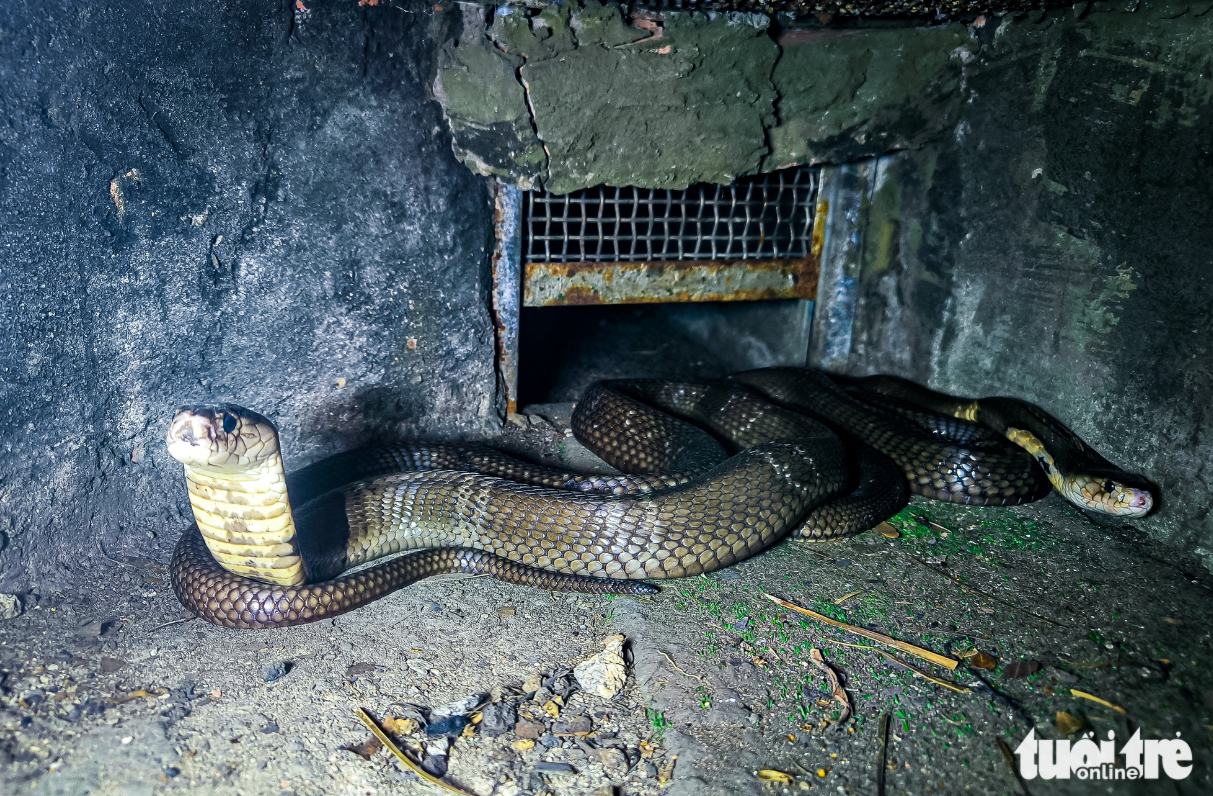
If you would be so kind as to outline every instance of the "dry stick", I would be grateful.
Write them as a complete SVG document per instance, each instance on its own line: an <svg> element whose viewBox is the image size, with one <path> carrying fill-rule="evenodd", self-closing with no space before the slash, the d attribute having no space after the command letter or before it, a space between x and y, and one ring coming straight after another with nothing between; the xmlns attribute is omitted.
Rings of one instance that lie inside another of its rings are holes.
<svg viewBox="0 0 1213 796"><path fill-rule="evenodd" d="M1073 697L1084 699L1091 701L1109 708L1121 714L1126 714L1127 712L1124 708L1087 692L1075 689L1070 689Z"/></svg>
<svg viewBox="0 0 1213 796"><path fill-rule="evenodd" d="M1000 737L996 737L996 742L1013 775L1025 796L1032 796L1026 785L1016 765L1013 753L1008 744Z"/></svg>
<svg viewBox="0 0 1213 796"><path fill-rule="evenodd" d="M363 708L357 708L357 714L360 719L371 731L376 738L386 747L408 768L424 780L461 796L472 796L469 792L447 783L425 771L399 748L368 714Z"/></svg>
<svg viewBox="0 0 1213 796"><path fill-rule="evenodd" d="M764 592L765 597L783 607L811 617L825 623L913 655L951 670L955 670L959 662L953 659L880 633L833 619Z"/></svg>
<svg viewBox="0 0 1213 796"><path fill-rule="evenodd" d="M854 644L837 640L834 643L848 647L880 653L889 660L909 670L913 673L935 684L949 689L958 693L965 693L972 692L970 688L933 676L884 650L866 645Z"/></svg>
<svg viewBox="0 0 1213 796"><path fill-rule="evenodd" d="M951 581L963 591L981 596L1055 626L1071 628L1075 626L1059 622L1037 614L1020 606L963 583L958 576L943 571L913 556L907 554L907 558L925 568Z"/></svg>
<svg viewBox="0 0 1213 796"><path fill-rule="evenodd" d="M665 657L670 664L674 669L688 677L696 679L703 683L707 684L707 680L701 676L695 675L687 672L677 665L669 654L663 651L659 650L658 651L661 655Z"/></svg>
<svg viewBox="0 0 1213 796"><path fill-rule="evenodd" d="M887 760L890 714L884 714L880 717L879 724L879 741L880 745L879 758L877 772L877 796L885 796L885 778L887 766Z"/></svg>
<svg viewBox="0 0 1213 796"><path fill-rule="evenodd" d="M848 600L865 593L867 591L862 589L860 590L853 591L833 601L837 605L841 605Z"/></svg>
<svg viewBox="0 0 1213 796"><path fill-rule="evenodd" d="M153 632L162 628L194 620L200 618L197 616L191 616L180 619L164 623L150 629L148 632Z"/></svg>

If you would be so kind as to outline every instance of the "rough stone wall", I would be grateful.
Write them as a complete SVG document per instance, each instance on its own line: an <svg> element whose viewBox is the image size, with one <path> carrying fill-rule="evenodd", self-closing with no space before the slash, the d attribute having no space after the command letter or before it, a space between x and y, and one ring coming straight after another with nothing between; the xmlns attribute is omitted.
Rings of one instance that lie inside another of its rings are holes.
<svg viewBox="0 0 1213 796"><path fill-rule="evenodd" d="M1136 12L1097 6L1004 21L991 41L964 70L964 107L952 137L887 159L870 205L849 373L895 372L960 395L1020 395L1058 416L1117 464L1150 477L1162 490L1161 510L1134 525L1157 554L1213 569L1213 402L1213 190L1213 14L1206 3L1138 5Z"/></svg>
<svg viewBox="0 0 1213 796"><path fill-rule="evenodd" d="M590 0L580 7L570 2L538 11L500 6L487 27L478 7L467 7L472 19L459 39L443 47L435 89L454 135L457 156L477 173L509 179L523 188L541 187L559 194L599 184L679 189L698 182L729 183L739 176L801 164L835 162L920 146L954 124L958 108L960 67L977 46L977 38L959 24L921 28L772 31L765 15L666 13L659 20L638 12L625 20L618 6Z"/></svg>
<svg viewBox="0 0 1213 796"><path fill-rule="evenodd" d="M455 161L439 106L426 98L433 75L433 38L445 39L448 19L425 5L361 7L352 0L251 3L13 2L0 3L0 431L0 591L54 588L105 547L111 555L165 555L190 517L179 466L164 451L163 434L175 407L186 402L229 401L255 408L278 422L290 467L385 434L434 435L481 432L494 416L493 329L486 308L492 209L482 180Z"/></svg>

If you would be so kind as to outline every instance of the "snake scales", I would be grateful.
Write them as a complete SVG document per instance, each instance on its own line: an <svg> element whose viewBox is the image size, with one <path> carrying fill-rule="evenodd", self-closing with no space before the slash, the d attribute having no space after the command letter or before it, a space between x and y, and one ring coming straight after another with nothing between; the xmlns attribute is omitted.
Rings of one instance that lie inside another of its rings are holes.
<svg viewBox="0 0 1213 796"><path fill-rule="evenodd" d="M589 389L573 412L574 436L623 474L586 476L520 461L476 444L403 443L349 451L285 475L275 426L261 415L231 405L179 409L167 434L170 453L184 464L196 526L183 535L171 563L172 586L183 605L212 623L243 628L293 625L338 615L420 579L445 572L473 572L546 589L603 593L651 593L656 589L643 581L705 573L754 555L790 533L808 540L844 538L872 527L904 506L907 490L938 499L981 505L1006 505L1034 500L1046 494L1050 484L1029 455L988 431L983 433L898 398L869 393L863 401L815 371L788 368L751 371L711 384L636 380L598 383ZM352 569L400 552L405 554L347 574Z"/></svg>

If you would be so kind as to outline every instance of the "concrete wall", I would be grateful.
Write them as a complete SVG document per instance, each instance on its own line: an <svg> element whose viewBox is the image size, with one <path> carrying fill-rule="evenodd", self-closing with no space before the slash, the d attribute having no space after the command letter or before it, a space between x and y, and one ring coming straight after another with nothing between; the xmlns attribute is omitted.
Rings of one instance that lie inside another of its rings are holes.
<svg viewBox="0 0 1213 796"><path fill-rule="evenodd" d="M100 554L164 556L189 517L180 476L160 441L174 406L187 401L230 400L267 412L279 422L292 467L381 435L469 436L492 429L499 409L487 295L492 213L483 181L466 168L567 191L600 181L673 186L799 162L834 162L885 155L868 205L848 371L902 373L955 392L1021 394L1056 413L1114 460L1159 482L1164 508L1139 527L1164 555L1213 564L1210 326L1211 126L1210 3L1084 7L968 26L777 32L756 16L668 17L658 30L627 24L612 7L549 9L543 25L522 17L346 1L266 4L34 3L0 4L0 454L0 590L53 589Z"/></svg>
<svg viewBox="0 0 1213 796"><path fill-rule="evenodd" d="M1213 179L1213 2L1101 3L930 26L883 23L779 27L752 15L665 15L663 20L623 19L612 6L550 7L541 12L500 11L489 26L445 47L440 62L441 98L462 160L477 171L560 192L598 183L675 187L800 163L840 164L870 157L868 193L855 204L855 260L846 264L850 306L841 309L820 293L817 312L843 337L813 343L840 371L897 373L961 394L1017 394L1054 412L1117 464L1155 480L1163 491L1160 511L1131 527L1158 555L1213 570L1213 440L1213 327Z"/></svg>
<svg viewBox="0 0 1213 796"><path fill-rule="evenodd" d="M229 400L260 410L279 422L290 467L386 433L445 436L481 432L496 418L492 327L486 306L492 210L485 185L455 160L439 107L427 98L437 40L459 21L417 5L362 7L350 0L267 3L15 2L0 5L0 481L0 591L48 590L66 582L73 568L97 559L99 542L114 556L145 555L163 560L190 517L181 473L164 449L163 433L176 405L186 402Z"/></svg>
<svg viewBox="0 0 1213 796"><path fill-rule="evenodd" d="M1138 5L1136 11L1094 7L1006 20L962 71L962 110L951 134L914 151L884 157L875 165L866 215L850 346L835 365L850 374L897 373L953 393L976 396L1006 393L1031 400L1062 419L1111 460L1156 482L1162 491L1161 509L1130 527L1156 555L1213 571L1213 488L1209 468L1213 455L1213 205L1213 15L1208 4Z"/></svg>

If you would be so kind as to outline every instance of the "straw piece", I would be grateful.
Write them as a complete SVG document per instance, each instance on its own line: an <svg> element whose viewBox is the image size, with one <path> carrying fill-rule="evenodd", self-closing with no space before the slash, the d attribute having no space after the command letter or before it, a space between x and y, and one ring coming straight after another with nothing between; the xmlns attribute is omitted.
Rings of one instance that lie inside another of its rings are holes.
<svg viewBox="0 0 1213 796"><path fill-rule="evenodd" d="M357 708L357 714L360 719L383 745L389 749L406 767L425 781L462 796L473 796L469 792L453 786L435 777L423 769L400 749L369 715L363 708Z"/></svg>
<svg viewBox="0 0 1213 796"><path fill-rule="evenodd" d="M943 679L935 677L884 650L867 645L853 644L841 641L835 641L834 643L853 648L875 652L879 653L891 661L909 670L913 673L935 684L949 689L958 693L969 693L971 689Z"/></svg>
<svg viewBox="0 0 1213 796"><path fill-rule="evenodd" d="M781 599L770 594L764 593L765 597L783 607L811 617L832 626L838 627L852 633L886 645L944 667L950 670L955 670L959 662L953 659L877 632L829 618L823 615Z"/></svg>
<svg viewBox="0 0 1213 796"><path fill-rule="evenodd" d="M1072 696L1088 700L1104 706L1122 714L1128 713L1124 708L1092 694L1075 689L1071 689Z"/></svg>
<svg viewBox="0 0 1213 796"><path fill-rule="evenodd" d="M864 594L867 590L862 589L851 592L833 601L837 605L841 605L851 598Z"/></svg>

